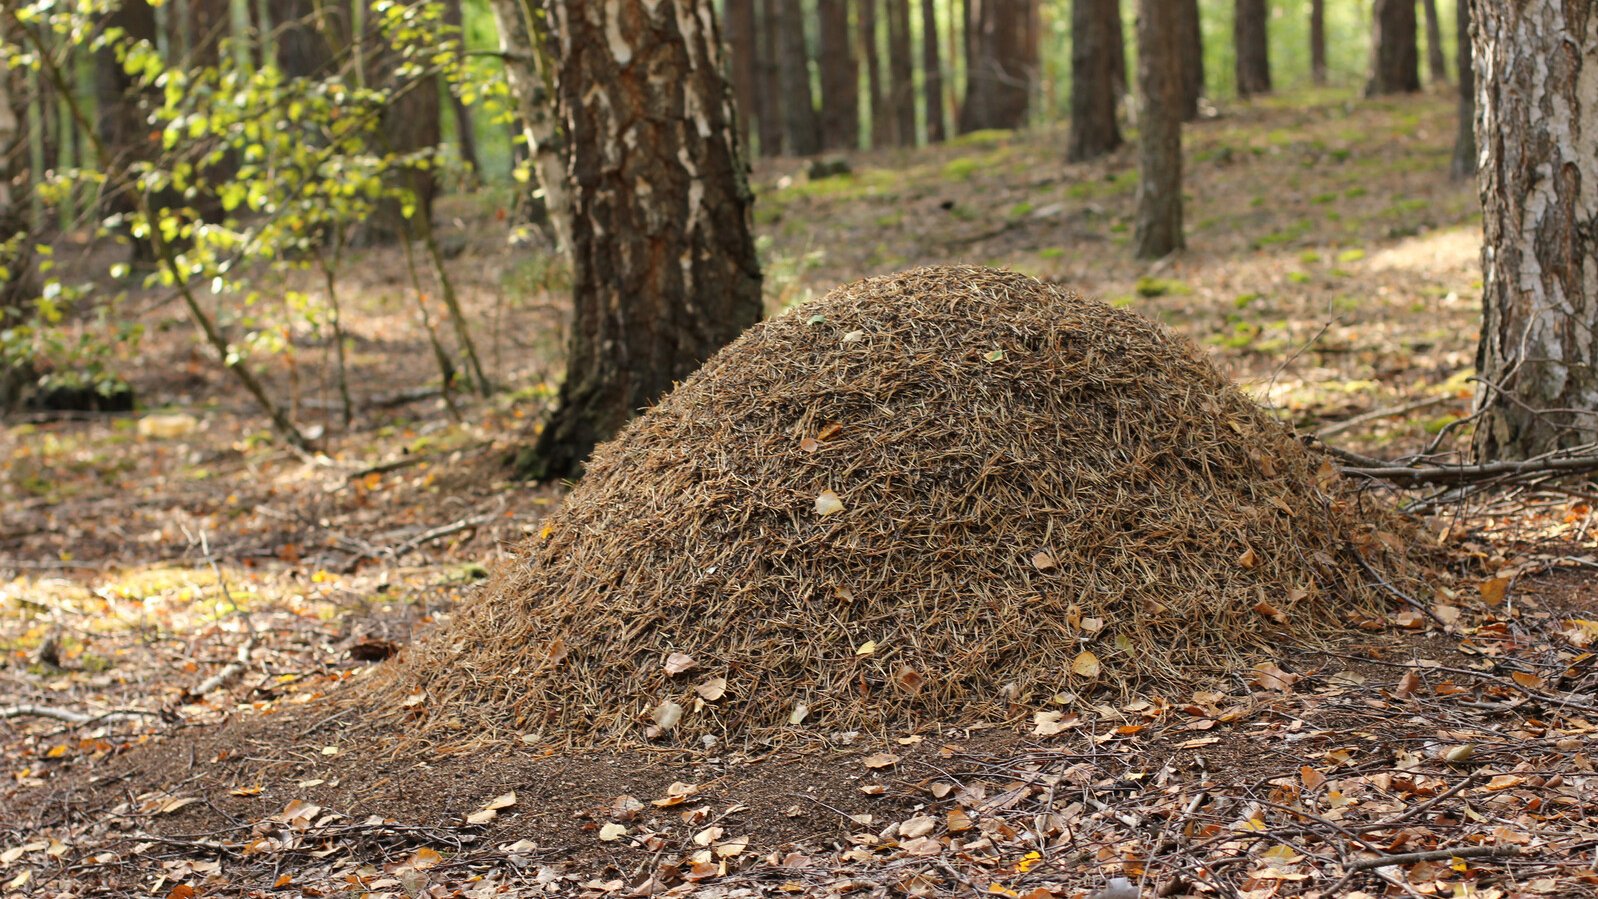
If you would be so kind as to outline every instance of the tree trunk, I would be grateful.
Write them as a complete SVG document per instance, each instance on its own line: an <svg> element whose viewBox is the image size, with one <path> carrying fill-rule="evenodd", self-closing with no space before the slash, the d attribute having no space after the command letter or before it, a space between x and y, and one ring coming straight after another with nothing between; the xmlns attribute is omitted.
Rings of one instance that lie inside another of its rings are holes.
<svg viewBox="0 0 1598 899"><path fill-rule="evenodd" d="M560 42L560 100L570 151L573 194L574 315L569 342L567 372L552 419L517 464L520 475L540 479L577 476L589 452L759 318L762 309L760 273L751 228L751 199L738 150L733 111L723 77L712 0L552 0Z"/></svg>
<svg viewBox="0 0 1598 899"><path fill-rule="evenodd" d="M889 38L890 107L894 113L894 137L896 145L914 147L917 142L917 132L910 23L910 0L886 0Z"/></svg>
<svg viewBox="0 0 1598 899"><path fill-rule="evenodd" d="M1475 176L1477 165L1475 133L1475 101L1474 66L1472 54L1470 0L1459 0L1457 7L1457 52L1456 61L1458 76L1458 128L1451 167L1451 177L1457 180Z"/></svg>
<svg viewBox="0 0 1598 899"><path fill-rule="evenodd" d="M314 0L271 0L271 16L276 25L275 51L279 68L290 78L326 78L336 69L335 63L350 40L350 26L346 8L337 3L319 3Z"/></svg>
<svg viewBox="0 0 1598 899"><path fill-rule="evenodd" d="M923 90L925 105L926 137L929 144L942 142L946 139L947 128L944 104L944 82L940 57L939 36L935 0L922 0L921 8L922 20Z"/></svg>
<svg viewBox="0 0 1598 899"><path fill-rule="evenodd" d="M134 77L125 70L112 47L108 46L95 53L95 95L99 114L98 131L100 144L111 158L98 160L101 171L127 174L135 163L155 159L160 150L147 119L158 101L149 88L141 88ZM123 29L123 43L143 40L155 45L157 30L154 9L144 0L128 0L109 14L104 23L106 27ZM130 192L136 189L132 177L120 177L106 186L102 211L106 215L125 215L134 211L138 206ZM148 244L140 240L135 246L136 258L149 262Z"/></svg>
<svg viewBox="0 0 1598 899"><path fill-rule="evenodd" d="M782 26L782 20L779 11L781 0L761 0L760 41L758 67L760 78L760 108L762 113L758 121L761 155L767 157L781 156L783 152L784 123L782 114L783 98L778 35Z"/></svg>
<svg viewBox="0 0 1598 899"><path fill-rule="evenodd" d="M1325 17L1325 0L1310 0L1310 11L1309 32L1311 75L1313 83L1317 86L1324 86L1327 82L1327 55ZM1459 0L1463 3L1467 0Z"/></svg>
<svg viewBox="0 0 1598 899"><path fill-rule="evenodd" d="M31 181L28 163L29 153L25 124L28 101L23 70L10 66L0 57L0 331L17 327L26 316L26 302L37 294L30 229ZM14 405L29 373L27 361L0 355L0 412L6 411ZM5 22L0 21L0 43L7 38Z"/></svg>
<svg viewBox="0 0 1598 899"><path fill-rule="evenodd" d="M1268 7L1267 0L1236 0L1234 19L1235 73L1238 95L1243 98L1272 92L1269 58L1268 29L1267 25Z"/></svg>
<svg viewBox="0 0 1598 899"><path fill-rule="evenodd" d="M1420 89L1416 8L1414 0L1375 0L1373 13L1372 72L1365 92L1367 97L1416 91Z"/></svg>
<svg viewBox="0 0 1598 899"><path fill-rule="evenodd" d="M1112 72L1114 83L1114 91L1118 104L1126 99L1131 91L1132 80L1128 72L1128 64L1126 52L1126 37L1120 0L1116 0L1116 9L1111 26L1113 30L1113 36L1110 43L1110 48L1113 55ZM1202 59L1199 64L1202 68Z"/></svg>
<svg viewBox="0 0 1598 899"><path fill-rule="evenodd" d="M1036 58L1035 51L1026 46L1028 20L1034 0L967 0L967 81L965 97L960 110L959 127L962 134L985 129L1015 129L1026 125L1033 73L1028 61Z"/></svg>
<svg viewBox="0 0 1598 899"><path fill-rule="evenodd" d="M859 148L859 80L850 24L848 0L818 0L818 16L820 23L820 72L822 99L821 127L823 148L830 150L854 150Z"/></svg>
<svg viewBox="0 0 1598 899"><path fill-rule="evenodd" d="M506 79L515 102L524 140L530 153L537 182L542 191L542 204L554 241L561 252L570 252L572 229L572 203L565 159L565 140L560 130L552 81L553 67L548 57L550 44L543 0L493 0L492 5L498 29Z"/></svg>
<svg viewBox="0 0 1598 899"><path fill-rule="evenodd" d="M1114 68L1116 60L1112 45L1115 38L1114 20L1119 17L1119 0L1072 0L1072 39L1071 124L1067 156L1069 162L1078 162L1099 158L1112 152L1123 143L1116 116L1118 101Z"/></svg>
<svg viewBox="0 0 1598 899"><path fill-rule="evenodd" d="M867 75L871 145L875 149L893 144L893 119L887 108L882 70L877 20L880 0L857 0L860 36L860 49Z"/></svg>
<svg viewBox="0 0 1598 899"><path fill-rule="evenodd" d="M1200 9L1198 0L1174 0L1172 6L1173 26L1177 29L1182 55L1181 98L1182 102L1180 112L1183 121L1194 121L1199 117L1200 105L1205 85L1204 51Z"/></svg>
<svg viewBox="0 0 1598 899"><path fill-rule="evenodd" d="M821 151L820 128L812 94L807 40L803 7L796 3L781 2L779 6L779 63L785 138L788 152L796 156L813 156Z"/></svg>
<svg viewBox="0 0 1598 899"><path fill-rule="evenodd" d="M1180 37L1171 19L1169 0L1138 0L1138 65L1142 110L1140 118L1139 176L1135 237L1136 254L1140 258L1159 258L1184 247L1182 218L1181 97Z"/></svg>
<svg viewBox="0 0 1598 899"><path fill-rule="evenodd" d="M455 133L458 153L461 159L470 169L474 179L481 179L481 173L472 118L468 107L450 87L446 79L440 77L440 88L447 93L453 118L456 126ZM443 23L453 30L453 37L458 42L460 62L465 63L465 35L463 25L463 0L445 0L443 8Z"/></svg>
<svg viewBox="0 0 1598 899"><path fill-rule="evenodd" d="M1422 5L1427 42L1428 73L1430 81L1435 84L1442 84L1447 82L1446 58L1442 42L1442 36L1436 0L1422 0ZM1467 0L1458 0L1463 3Z"/></svg>
<svg viewBox="0 0 1598 899"><path fill-rule="evenodd" d="M725 18L730 60L729 75L733 88L740 137L744 148L751 147L751 124L761 116L760 87L758 68L758 30L755 5L755 0L725 0ZM843 0L829 0L837 4Z"/></svg>
<svg viewBox="0 0 1598 899"><path fill-rule="evenodd" d="M1480 380L1475 448L1479 460L1521 459L1598 441L1598 180L1598 155L1591 150L1598 131L1598 97L1590 87L1598 76L1598 16L1585 0L1544 0L1534 3L1473 0L1471 12L1477 91L1477 135L1481 143L1480 191L1483 202L1484 313L1477 363Z"/></svg>
<svg viewBox="0 0 1598 899"><path fill-rule="evenodd" d="M441 140L441 102L435 79L428 78L417 81L413 75L403 74L406 61L383 37L374 13L369 13L359 36L363 76L368 87L390 91L392 95L379 120L377 147L382 153L403 157L437 147ZM413 209L409 218L423 218L427 221L414 226L405 214L407 202L396 198L382 198L358 230L354 241L361 244L387 243L430 228L433 202L439 188L431 161L425 164L400 164L385 175L385 185L406 191Z"/></svg>

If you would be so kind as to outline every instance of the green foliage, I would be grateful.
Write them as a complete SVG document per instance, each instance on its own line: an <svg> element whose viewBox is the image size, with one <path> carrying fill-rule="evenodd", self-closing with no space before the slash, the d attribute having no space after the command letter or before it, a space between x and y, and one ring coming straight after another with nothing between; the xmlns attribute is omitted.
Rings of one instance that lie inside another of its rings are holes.
<svg viewBox="0 0 1598 899"><path fill-rule="evenodd" d="M1192 291L1188 285L1181 281L1151 277L1140 277L1136 283L1135 290L1138 296L1150 298L1172 295L1189 295Z"/></svg>

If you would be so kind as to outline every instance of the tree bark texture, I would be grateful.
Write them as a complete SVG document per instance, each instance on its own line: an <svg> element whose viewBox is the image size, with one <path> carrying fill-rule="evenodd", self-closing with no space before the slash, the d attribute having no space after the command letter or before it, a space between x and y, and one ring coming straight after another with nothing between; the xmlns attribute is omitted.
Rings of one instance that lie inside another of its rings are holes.
<svg viewBox="0 0 1598 899"><path fill-rule="evenodd" d="M1310 0L1309 39L1310 62L1312 82L1317 86L1324 86L1327 82L1327 55L1325 13L1325 0Z"/></svg>
<svg viewBox="0 0 1598 899"><path fill-rule="evenodd" d="M1179 35L1182 57L1181 92L1181 116L1183 121L1194 121L1199 117L1200 105L1205 85L1204 51L1200 11L1198 0L1172 0L1172 13Z"/></svg>
<svg viewBox="0 0 1598 899"><path fill-rule="evenodd" d="M1375 0L1372 19L1373 30L1371 76L1366 88L1366 96L1375 96L1420 91L1417 26L1415 0Z"/></svg>
<svg viewBox="0 0 1598 899"><path fill-rule="evenodd" d="M751 124L762 115L758 66L758 27L754 0L725 0L725 26L729 51L729 76L733 89L740 136L743 148L751 147ZM837 4L843 0L823 0Z"/></svg>
<svg viewBox="0 0 1598 899"><path fill-rule="evenodd" d="M893 112L895 145L911 147L917 144L917 131L910 18L910 0L886 0L888 25L890 89L889 107Z"/></svg>
<svg viewBox="0 0 1598 899"><path fill-rule="evenodd" d="M823 148L829 150L854 150L859 148L859 68L854 51L848 0L819 0L820 40L821 124Z"/></svg>
<svg viewBox="0 0 1598 899"><path fill-rule="evenodd" d="M492 0L504 61L505 76L516 105L522 135L527 145L537 182L542 191L542 205L554 239L561 252L569 252L571 245L571 200L565 157L565 141L560 129L552 81L553 67L548 57L550 42L543 0Z"/></svg>
<svg viewBox="0 0 1598 899"><path fill-rule="evenodd" d="M518 467L521 474L539 479L577 475L590 451L761 316L761 278L751 229L751 197L740 158L730 95L723 76L712 0L552 0L560 49L559 100L568 138L573 191L574 316L569 337L567 372L554 414Z"/></svg>
<svg viewBox="0 0 1598 899"><path fill-rule="evenodd" d="M935 0L921 0L922 32L923 91L925 104L926 137L929 144L945 141L947 134L947 124L944 103L944 83L939 43L939 32Z"/></svg>
<svg viewBox="0 0 1598 899"><path fill-rule="evenodd" d="M1238 95L1243 98L1272 92L1272 85L1269 58L1268 29L1268 0L1236 0L1234 12L1235 74Z"/></svg>
<svg viewBox="0 0 1598 899"><path fill-rule="evenodd" d="M779 66L785 139L788 152L796 156L814 156L821 151L820 126L812 93L804 12L799 3L780 2L778 6L780 19L779 34Z"/></svg>
<svg viewBox="0 0 1598 899"><path fill-rule="evenodd" d="M1584 0L1542 0L1522 3L1499 0L1472 0L1477 126L1481 155L1479 184L1483 205L1484 322L1476 365L1481 379L1475 447L1479 460L1519 459L1598 441L1598 192L1598 19L1598 11Z"/></svg>
<svg viewBox="0 0 1598 899"><path fill-rule="evenodd" d="M23 72L0 61L0 330L15 327L26 315L26 304L37 292L29 225L31 185L28 163L29 152L25 125L27 104L26 80ZM0 413L12 407L27 376L26 365L14 365L12 360L0 360ZM0 22L0 42L7 39L5 22Z"/></svg>
<svg viewBox="0 0 1598 899"><path fill-rule="evenodd" d="M1120 0L1116 0L1116 14L1112 22L1113 32L1111 48L1114 58L1112 69L1115 82L1115 92L1118 103L1126 99L1131 90L1133 80L1129 75L1126 51L1127 41L1123 20Z"/></svg>
<svg viewBox="0 0 1598 899"><path fill-rule="evenodd" d="M959 128L962 133L986 129L1017 129L1026 124L1034 73L1027 62L1036 58L1036 52L1025 45L1029 34L1030 7L1036 0L967 0L967 80L965 98L960 111Z"/></svg>
<svg viewBox="0 0 1598 899"><path fill-rule="evenodd" d="M1446 57L1442 42L1442 35L1436 0L1421 0L1427 43L1428 76L1432 83L1441 84L1447 82L1447 74Z"/></svg>
<svg viewBox="0 0 1598 899"><path fill-rule="evenodd" d="M782 112L784 99L779 61L779 31L783 24L779 11L782 0L761 0L759 63L761 116L758 121L761 155L767 157L782 156L785 125Z"/></svg>
<svg viewBox="0 0 1598 899"><path fill-rule="evenodd" d="M1183 247L1181 130L1180 37L1173 23L1168 0L1138 0L1138 69L1142 108L1139 124L1139 181L1134 242L1138 258L1160 258Z"/></svg>
<svg viewBox="0 0 1598 899"><path fill-rule="evenodd" d="M1456 62L1458 77L1458 128L1450 172L1452 179L1474 178L1476 174L1477 160L1475 133L1475 90L1472 52L1470 0L1459 0L1457 7L1457 47Z"/></svg>
<svg viewBox="0 0 1598 899"><path fill-rule="evenodd" d="M1072 0L1072 42L1071 121L1067 158L1071 163L1089 160L1110 154L1123 143L1116 116L1118 101L1115 72L1116 56L1111 45L1117 36L1113 21L1119 17L1119 0Z"/></svg>

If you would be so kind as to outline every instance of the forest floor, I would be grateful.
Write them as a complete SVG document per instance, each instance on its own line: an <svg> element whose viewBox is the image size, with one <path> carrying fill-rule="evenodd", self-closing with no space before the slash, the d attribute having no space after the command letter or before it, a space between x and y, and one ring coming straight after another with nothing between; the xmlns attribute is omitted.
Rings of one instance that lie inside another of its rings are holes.
<svg viewBox="0 0 1598 899"><path fill-rule="evenodd" d="M502 461L549 404L560 368L566 274L539 251L509 248L496 195L447 197L440 210L454 277L500 395L456 398L458 416L426 387L437 382L398 248L365 249L343 280L356 418L347 430L336 415L326 340L291 331L295 352L256 359L270 385L319 436L315 455L287 453L195 340L170 297L134 291L125 302L148 336L117 362L142 401L139 415L11 420L0 439L0 711L0 896L909 894L1083 895L1122 875L1152 895L1598 895L1598 820L1589 755L1598 723L1591 652L1598 544L1589 498L1559 493L1492 495L1429 507L1429 531L1453 552L1455 583L1351 634L1343 650L1293 652L1182 696L1154 696L1010 726L846 735L783 747L730 747L691 756L633 750L581 753L494 744L455 754L373 747L304 712L447 616L530 535L564 490L507 481ZM1131 147L1098 164L1063 165L1063 129L969 135L941 148L852 155L852 174L810 180L798 161L760 164L756 216L772 311L858 277L926 263L960 261L1008 266L1158 318L1209 350L1220 366L1303 431L1389 459L1455 440L1470 406L1480 283L1476 187L1446 177L1456 121L1450 96L1364 101L1325 91L1231 107L1185 131L1189 250L1153 265L1133 260L1128 246L1137 176Z"/></svg>

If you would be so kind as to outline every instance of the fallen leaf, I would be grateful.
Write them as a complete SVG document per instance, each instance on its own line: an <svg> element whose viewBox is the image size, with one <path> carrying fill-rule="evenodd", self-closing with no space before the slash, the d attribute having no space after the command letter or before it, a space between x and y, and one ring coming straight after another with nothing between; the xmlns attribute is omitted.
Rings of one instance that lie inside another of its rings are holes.
<svg viewBox="0 0 1598 899"><path fill-rule="evenodd" d="M612 822L602 826L599 831L598 837L601 841L610 842L618 840L623 836L627 834L628 830L626 826Z"/></svg>
<svg viewBox="0 0 1598 899"><path fill-rule="evenodd" d="M466 823L472 825L480 825L485 824L495 819L498 813L495 809L480 809L466 816Z"/></svg>
<svg viewBox="0 0 1598 899"><path fill-rule="evenodd" d="M695 668L697 663L691 656L680 652L671 652L664 663L664 670L668 675L675 676Z"/></svg>
<svg viewBox="0 0 1598 899"><path fill-rule="evenodd" d="M162 815L171 814L189 805L199 801L197 797L172 798L163 803L155 812L156 815Z"/></svg>
<svg viewBox="0 0 1598 899"><path fill-rule="evenodd" d="M1301 767L1300 773L1302 782L1305 788L1309 790L1313 790L1317 789L1326 782L1327 778L1317 770L1307 765Z"/></svg>
<svg viewBox="0 0 1598 899"><path fill-rule="evenodd" d="M883 752L866 757L862 762L866 767L874 769L879 769L891 767L897 764L901 759L899 755Z"/></svg>
<svg viewBox="0 0 1598 899"><path fill-rule="evenodd" d="M1101 666L1098 658L1091 651L1083 650L1073 660L1070 667L1071 672L1079 677L1090 678L1095 678L1101 673Z"/></svg>
<svg viewBox="0 0 1598 899"><path fill-rule="evenodd" d="M1476 747L1471 743L1444 748L1438 755L1442 760L1451 764L1459 764L1467 762L1474 758Z"/></svg>
<svg viewBox="0 0 1598 899"><path fill-rule="evenodd" d="M1482 600L1489 606L1495 607L1505 602L1510 581L1508 577L1496 577L1482 581L1479 585L1479 590Z"/></svg>
<svg viewBox="0 0 1598 899"><path fill-rule="evenodd" d="M841 433L842 423L834 421L825 425L817 432L817 439L821 441L827 441Z"/></svg>
<svg viewBox="0 0 1598 899"><path fill-rule="evenodd" d="M1040 571L1048 571L1057 568L1057 562L1053 556L1047 551L1040 551L1033 555L1031 561L1034 567Z"/></svg>
<svg viewBox="0 0 1598 899"><path fill-rule="evenodd" d="M1253 683L1262 689L1279 691L1285 693L1290 693L1294 684L1299 680L1299 676L1282 670L1272 662L1263 662L1253 667L1254 674Z"/></svg>
<svg viewBox="0 0 1598 899"><path fill-rule="evenodd" d="M796 703L791 712L787 722L791 725L798 725L802 723L808 715L809 711L808 706L804 703Z"/></svg>
<svg viewBox="0 0 1598 899"><path fill-rule="evenodd" d="M856 656L865 656L873 654L877 648L876 642L869 640L859 645L855 652Z"/></svg>
<svg viewBox="0 0 1598 899"><path fill-rule="evenodd" d="M1080 723L1080 716L1074 712L1067 713L1062 711L1051 710L1034 712L1034 728L1032 733L1037 736L1053 736L1075 727Z"/></svg>
<svg viewBox="0 0 1598 899"><path fill-rule="evenodd" d="M1252 548L1248 548L1237 558L1237 564L1241 567L1247 569L1252 569L1256 567L1259 561L1258 556Z"/></svg>
<svg viewBox="0 0 1598 899"><path fill-rule="evenodd" d="M694 692L707 702L713 702L722 698L726 692L727 680L722 677L715 677L697 685Z"/></svg>
<svg viewBox="0 0 1598 899"><path fill-rule="evenodd" d="M822 491L817 497L814 506L816 514L826 516L842 511L844 506L838 494L830 489Z"/></svg>
<svg viewBox="0 0 1598 899"><path fill-rule="evenodd" d="M409 866L416 870L425 870L441 863L443 859L440 853L431 848L424 847L416 849L409 862Z"/></svg>
<svg viewBox="0 0 1598 899"><path fill-rule="evenodd" d="M1279 624L1286 625L1289 619L1286 614L1267 602L1262 601L1253 606L1253 610L1257 613Z"/></svg>
<svg viewBox="0 0 1598 899"><path fill-rule="evenodd" d="M902 822L899 826L899 832L902 837L909 839L919 838L931 833L936 826L937 822L935 818L925 815L919 815Z"/></svg>
<svg viewBox="0 0 1598 899"><path fill-rule="evenodd" d="M1395 690L1395 694L1401 698L1406 698L1412 695L1418 690L1420 683L1418 672L1412 669L1406 672L1400 680Z"/></svg>
<svg viewBox="0 0 1598 899"><path fill-rule="evenodd" d="M263 792L264 787L260 785L245 787L240 787L229 790L229 795L240 797L251 797L259 795Z"/></svg>
<svg viewBox="0 0 1598 899"><path fill-rule="evenodd" d="M494 798L484 805L483 808L493 810L498 810L516 805L517 799L515 792L511 791Z"/></svg>
<svg viewBox="0 0 1598 899"><path fill-rule="evenodd" d="M680 722L684 711L682 706L668 699L656 707L652 714L652 720L664 731L672 729Z"/></svg>

